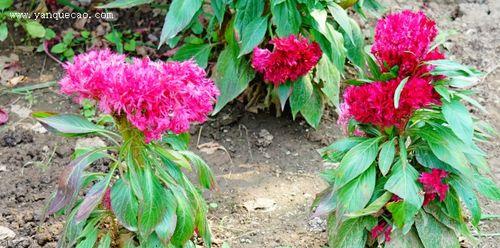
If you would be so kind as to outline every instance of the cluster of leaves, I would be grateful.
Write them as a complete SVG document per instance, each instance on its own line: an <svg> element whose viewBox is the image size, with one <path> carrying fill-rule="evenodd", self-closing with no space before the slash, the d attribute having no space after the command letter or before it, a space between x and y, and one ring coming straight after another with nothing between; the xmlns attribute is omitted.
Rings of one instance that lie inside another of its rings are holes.
<svg viewBox="0 0 500 248"><path fill-rule="evenodd" d="M77 53L82 53L86 47L91 41L90 32L85 30L75 34L75 32L71 31L68 32L63 36L61 41L53 46L51 48L50 52L54 54L58 54L62 60L71 60L75 54L75 49Z"/></svg>
<svg viewBox="0 0 500 248"><path fill-rule="evenodd" d="M472 91L466 89L480 80L481 72L448 60L436 60L428 62L435 67L431 73L442 78L434 83L435 90L441 95L442 104L418 110L414 114L404 129L398 132L393 128L380 129L368 124L352 123L353 127L363 131L366 135L362 137L352 136L336 142L320 151L328 162L340 163L337 168L325 171L322 176L331 185L317 197L315 204L317 214L329 214L329 241L331 247L361 247L384 243L383 235L376 238L368 236L369 230L382 222L391 227L391 242L386 242L385 247L434 247L438 244L444 247L460 247L458 236L466 237L471 244L476 242L468 227L468 220L476 229L481 218L481 213L477 192L495 201L500 201L500 189L485 175L489 173L485 152L480 149L476 142L486 142L495 135L493 129L483 121L469 113L462 101L466 101L481 110L485 109L471 97ZM418 180L419 174L432 169L441 169L447 171L449 175L443 181L450 187L443 202L436 200L424 205L424 191ZM466 217L463 204L471 214L471 218ZM377 81L381 81L384 76L378 74ZM398 96L397 91L394 96L396 105Z"/></svg>
<svg viewBox="0 0 500 248"><path fill-rule="evenodd" d="M294 118L300 112L310 125L315 127L319 124L325 105L338 105L339 85L344 72L346 59L361 71L367 55L364 51L364 38L358 25L347 13L346 8L354 5L354 9L364 17L363 8L375 12L382 8L375 0L352 1L314 0L213 0L209 1L195 0L173 0L169 5L160 39L160 46L166 44L171 47L181 45L172 59L177 60L195 59L200 66L207 67L211 58L216 58L212 76L221 92L214 113L220 111L224 106L244 92L248 102L247 107L254 105L263 105L268 108L271 102L283 109L288 100ZM265 44L274 37L284 37L292 34L301 35L319 43L324 55L313 71L295 82L288 82L278 87L270 85L263 87L261 80L250 84L256 75L249 63L252 50L261 44ZM116 0L102 6L100 8L126 8L153 2L150 0ZM259 91L262 87L265 92L264 103L260 102L263 98Z"/></svg>
<svg viewBox="0 0 500 248"><path fill-rule="evenodd" d="M44 28L44 26L38 22L34 20L26 18L22 15L25 13L21 13L14 11L8 10L13 6L14 0L4 0L0 2L0 42L6 40L9 34L8 25L8 21L13 21L13 26L22 26L28 35L32 38L38 38L42 39L46 38L50 38L54 33L52 30Z"/></svg>
<svg viewBox="0 0 500 248"><path fill-rule="evenodd" d="M195 232L202 238L206 246L210 246L211 234L206 218L207 207L202 197L200 189L191 182L183 171L196 168L202 188L211 188L214 184L214 177L207 164L198 156L188 150L189 134L169 135L160 142L144 143L142 134L123 120L116 120L115 124L121 133L115 132L108 128L96 125L82 117L64 114L58 115L42 112L38 112L33 115L41 124L54 133L67 137L95 135L106 137L114 145L110 146L75 151L74 159L62 172L57 190L53 195L47 209L48 214L54 213L66 216L66 222L60 242L60 247L109 247L120 243L120 247L195 247L191 240ZM87 167L99 161L109 163L108 170L104 172L89 171ZM84 199L79 198L80 192L87 189Z"/></svg>

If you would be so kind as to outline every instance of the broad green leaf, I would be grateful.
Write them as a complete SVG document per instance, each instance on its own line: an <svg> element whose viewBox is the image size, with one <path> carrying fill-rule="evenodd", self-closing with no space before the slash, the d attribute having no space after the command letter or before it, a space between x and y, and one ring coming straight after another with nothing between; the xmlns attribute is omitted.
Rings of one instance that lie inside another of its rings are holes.
<svg viewBox="0 0 500 248"><path fill-rule="evenodd" d="M425 212L429 213L431 215L438 221L449 228L453 230L457 236L461 236L466 238L472 245L474 247L478 246L477 245L477 241L471 233L464 221L460 222L455 221L451 218L439 208L437 204L432 204L432 203L424 207Z"/></svg>
<svg viewBox="0 0 500 248"><path fill-rule="evenodd" d="M5 41L8 36L8 31L9 33L8 29L7 24L4 22L0 24L0 42L3 41Z"/></svg>
<svg viewBox="0 0 500 248"><path fill-rule="evenodd" d="M321 81L323 84L322 91L328 99L329 104L338 107L339 105L339 100L340 82L341 76L339 71L326 55L323 55L318 63L316 67L315 81L317 82Z"/></svg>
<svg viewBox="0 0 500 248"><path fill-rule="evenodd" d="M243 27L241 38L242 45L238 57L240 57L253 51L253 49L261 43L264 38L267 28L267 17L260 17L255 19Z"/></svg>
<svg viewBox="0 0 500 248"><path fill-rule="evenodd" d="M316 217L324 215L330 213L337 208L337 197L338 199L336 192L332 191L331 187L329 187L318 194L317 194L315 199L312 205L312 208L316 208L314 211L313 217Z"/></svg>
<svg viewBox="0 0 500 248"><path fill-rule="evenodd" d="M334 19L339 25L353 44L355 43L355 41L353 37L353 32L350 19L346 11L340 6L332 1L330 1L327 6L329 11L331 15Z"/></svg>
<svg viewBox="0 0 500 248"><path fill-rule="evenodd" d="M478 101L469 96L468 95L457 92L454 92L453 94L458 97L468 102L475 107L479 109L488 115L489 111L487 111L485 107L481 105ZM447 99L448 101L450 100L448 99Z"/></svg>
<svg viewBox="0 0 500 248"><path fill-rule="evenodd" d="M128 8L144 4L147 4L153 2L153 0L116 0L114 1L109 3L101 6L97 6L96 8Z"/></svg>
<svg viewBox="0 0 500 248"><path fill-rule="evenodd" d="M386 192L383 194L365 208L345 215L350 218L355 218L363 216L370 215L374 214L380 211L392 197L394 195L390 192Z"/></svg>
<svg viewBox="0 0 500 248"><path fill-rule="evenodd" d="M81 239L76 246L76 248L93 248L97 240L98 235L98 231L97 227L94 227L85 237L82 241Z"/></svg>
<svg viewBox="0 0 500 248"><path fill-rule="evenodd" d="M8 8L12 6L14 1L12 0L2 0L0 3L0 10L3 10Z"/></svg>
<svg viewBox="0 0 500 248"><path fill-rule="evenodd" d="M187 26L191 21L195 14L200 8L202 4L202 0L173 0L171 3L165 19L160 38L159 47L163 44L168 40L174 37Z"/></svg>
<svg viewBox="0 0 500 248"><path fill-rule="evenodd" d="M224 0L211 0L210 2L215 16L219 24L219 26L222 24L226 10L226 6L227 6L226 2L228 1Z"/></svg>
<svg viewBox="0 0 500 248"><path fill-rule="evenodd" d="M471 222L476 228L481 218L481 211L480 207L479 202L475 193L473 190L473 186L469 182L458 176L452 175L448 180L448 184L452 187L459 196L471 213L472 218Z"/></svg>
<svg viewBox="0 0 500 248"><path fill-rule="evenodd" d="M239 49L234 36L234 29L229 26L226 35L226 39L228 43L224 50L219 55L213 76L212 76L219 89L221 94L218 99L216 105L212 114L216 114L218 112L228 103L236 97L247 88L249 82L254 78L255 74L254 70L250 66L248 62L243 58L238 59Z"/></svg>
<svg viewBox="0 0 500 248"><path fill-rule="evenodd" d="M97 248L107 248L111 247L111 236L109 232L105 235L106 236L100 238L99 244Z"/></svg>
<svg viewBox="0 0 500 248"><path fill-rule="evenodd" d="M55 45L51 48L51 53L58 54L63 53L67 48L65 44L63 43L59 43Z"/></svg>
<svg viewBox="0 0 500 248"><path fill-rule="evenodd" d="M324 29L326 30L319 30L320 34L316 33L313 28L312 33L316 39L316 40L320 45L325 54L333 63L341 74L344 70L344 66L347 55L347 50L344 45L344 38L341 33L334 28L332 24L326 22Z"/></svg>
<svg viewBox="0 0 500 248"><path fill-rule="evenodd" d="M371 198L375 187L376 177L376 170L375 166L372 166L369 168L359 176L338 190L338 204L341 210L345 210L348 214L349 213L355 212L364 208Z"/></svg>
<svg viewBox="0 0 500 248"><path fill-rule="evenodd" d="M65 134L86 134L98 132L109 132L101 127L97 126L86 119L80 116L71 114L61 114L57 115L48 113L40 112L36 112L31 115L37 120L45 127L50 131L54 131Z"/></svg>
<svg viewBox="0 0 500 248"><path fill-rule="evenodd" d="M451 97L451 93L449 92L448 88L442 85L435 85L434 88L438 94L442 96L446 101L450 101Z"/></svg>
<svg viewBox="0 0 500 248"><path fill-rule="evenodd" d="M423 200L423 195L421 194L422 188L417 182L419 174L417 170L406 161L402 161L400 158L394 165L391 171L392 171L389 178L384 187L387 190L395 194L418 209L422 206Z"/></svg>
<svg viewBox="0 0 500 248"><path fill-rule="evenodd" d="M377 137L368 139L358 144L348 151L341 161L339 166L337 170L337 178L335 187L340 188L342 187L361 174L369 168L374 162L378 152L378 144L381 138Z"/></svg>
<svg viewBox="0 0 500 248"><path fill-rule="evenodd" d="M190 151L182 151L181 154L183 154L196 168L201 185L207 189L209 189L213 187L216 183L215 182L215 177L208 165L201 157Z"/></svg>
<svg viewBox="0 0 500 248"><path fill-rule="evenodd" d="M365 57L366 57L364 49L365 45L364 40L364 36L360 28L357 23L352 19L348 19L352 30L352 40L344 40L344 45L347 50L347 56L350 61L356 66L359 71L363 71L366 66L366 61ZM347 33L343 30L344 37Z"/></svg>
<svg viewBox="0 0 500 248"><path fill-rule="evenodd" d="M444 101L442 105L442 111L444 116L446 120L457 137L461 139L466 144L471 144L472 142L473 134L474 130L472 118L467 109L464 105L457 100L453 100L450 102Z"/></svg>
<svg viewBox="0 0 500 248"><path fill-rule="evenodd" d="M495 182L488 178L484 176L477 174L476 174L472 177L476 189L479 193L488 198L492 200L499 201L500 201L500 189L496 184Z"/></svg>
<svg viewBox="0 0 500 248"><path fill-rule="evenodd" d="M339 140L338 140L328 146L318 150L319 153L328 160L331 160L331 162L340 162L343 156L352 148L356 145L367 139L368 138L362 137L349 137Z"/></svg>
<svg viewBox="0 0 500 248"><path fill-rule="evenodd" d="M397 87L394 94L394 106L397 110L399 106L399 102L402 91L405 85L409 78L410 77L407 77L402 80L401 81Z"/></svg>
<svg viewBox="0 0 500 248"><path fill-rule="evenodd" d="M179 48L179 49L172 58L174 60L179 61L183 61L191 59L195 59L196 62L200 67L205 68L207 66L212 46L209 44L192 44L188 43Z"/></svg>
<svg viewBox="0 0 500 248"><path fill-rule="evenodd" d="M317 88L313 87L313 91L310 98L308 100L302 107L300 111L300 112L309 125L310 125L315 128L317 128L321 120L322 114L323 116L324 106L324 102L321 94Z"/></svg>
<svg viewBox="0 0 500 248"><path fill-rule="evenodd" d="M414 218L417 213L420 209L405 201L399 201L395 202L391 202L386 205L387 210L392 214L392 219L394 220L394 224L400 229L402 230L403 234L406 234L411 228L414 222Z"/></svg>
<svg viewBox="0 0 500 248"><path fill-rule="evenodd" d="M45 29L41 24L36 21L30 20L29 20L24 24L26 30L29 35L35 38L43 38L45 35Z"/></svg>
<svg viewBox="0 0 500 248"><path fill-rule="evenodd" d="M177 224L173 235L171 241L175 245L182 246L186 241L190 239L193 234L195 227L195 221L194 217L195 213L194 213L191 205L183 189L176 187L172 187L171 189L174 196L177 202L176 214L177 216Z"/></svg>
<svg viewBox="0 0 500 248"><path fill-rule="evenodd" d="M396 229L392 231L391 236L391 241L385 243L385 248L424 248L424 247L417 234L416 230L413 227L407 234L403 234L400 229Z"/></svg>
<svg viewBox="0 0 500 248"><path fill-rule="evenodd" d="M387 175L394 160L394 158L396 151L395 142L395 138L388 141L381 145L381 150L379 154L379 158L378 165L383 176Z"/></svg>
<svg viewBox="0 0 500 248"><path fill-rule="evenodd" d="M114 184L111 189L111 204L112 210L118 221L128 230L133 232L137 231L138 202L131 189L130 185L122 179L118 179Z"/></svg>
<svg viewBox="0 0 500 248"><path fill-rule="evenodd" d="M263 15L264 8L265 2L261 0L238 0L235 5L236 9L236 14L234 26L239 33L241 34L247 25L256 19Z"/></svg>
<svg viewBox="0 0 500 248"><path fill-rule="evenodd" d="M166 195L165 199L167 202L166 206L166 210L161 222L157 225L155 229L155 233L165 246L167 246L175 230L177 222L177 217L176 212L177 204L175 199L173 195L170 191L165 191Z"/></svg>
<svg viewBox="0 0 500 248"><path fill-rule="evenodd" d="M288 99L292 92L292 89L291 84L288 80L285 84L280 84L277 89L277 91L281 107L282 110L284 110L284 108Z"/></svg>
<svg viewBox="0 0 500 248"><path fill-rule="evenodd" d="M329 240L329 246L337 248L343 248L364 247L367 238L367 234L366 227L371 223L373 218L368 216L356 218L349 219L341 223L339 227L333 228L329 228L329 234L328 232Z"/></svg>
<svg viewBox="0 0 500 248"><path fill-rule="evenodd" d="M449 188L446 194L446 196L443 202L444 205L446 210L447 215L456 220L457 221L463 221L463 216L462 209L459 197L454 189L455 188Z"/></svg>
<svg viewBox="0 0 500 248"><path fill-rule="evenodd" d="M298 34L301 26L302 19L300 14L299 9L295 0L271 0L271 5L272 21L276 27L276 32L278 36L282 37L287 36L291 34Z"/></svg>
<svg viewBox="0 0 500 248"><path fill-rule="evenodd" d="M168 206L168 203L165 199L166 191L161 184L157 177L153 173L152 169L150 167L147 163L139 174L140 185L142 193L143 199L139 200L138 225L138 229L141 236L146 237L152 233L155 228L162 220Z"/></svg>
<svg viewBox="0 0 500 248"><path fill-rule="evenodd" d="M415 149L415 156L419 164L429 168L433 168L442 169L448 171L455 171L455 170L445 163L437 158L428 147L427 149L420 147Z"/></svg>
<svg viewBox="0 0 500 248"><path fill-rule="evenodd" d="M458 238L453 231L438 221L431 215L428 214L424 211L419 211L419 213L415 219L415 226L417 230L420 240L425 248L432 248L436 247L447 248L456 248L460 247Z"/></svg>
<svg viewBox="0 0 500 248"><path fill-rule="evenodd" d="M187 131L186 133L177 134L169 133L168 135L164 135L163 140L164 141L170 145L172 149L179 151L182 150L187 150L189 146L190 139L190 135Z"/></svg>
<svg viewBox="0 0 500 248"><path fill-rule="evenodd" d="M311 96L313 92L313 86L311 82L310 77L309 75L305 75L296 81L292 83L293 88L292 93L290 97L290 105L293 117L295 119L297 113L301 110L304 105L308 101Z"/></svg>

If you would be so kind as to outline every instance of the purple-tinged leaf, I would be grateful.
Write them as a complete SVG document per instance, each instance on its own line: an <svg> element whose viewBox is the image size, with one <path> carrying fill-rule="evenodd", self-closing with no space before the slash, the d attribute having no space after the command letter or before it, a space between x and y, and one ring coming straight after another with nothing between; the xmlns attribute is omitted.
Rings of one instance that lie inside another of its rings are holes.
<svg viewBox="0 0 500 248"><path fill-rule="evenodd" d="M98 150L87 152L87 153L77 158L70 163L64 170L60 176L58 182L58 188L54 197L50 203L47 213L52 214L60 210L66 206L76 198L80 189L82 182L83 176L82 178L83 171L85 167L99 159L107 156L106 154L101 152Z"/></svg>
<svg viewBox="0 0 500 248"><path fill-rule="evenodd" d="M5 124L8 120L9 119L9 115L8 115L7 111L1 108L0 109L0 125L1 125Z"/></svg>
<svg viewBox="0 0 500 248"><path fill-rule="evenodd" d="M95 208L101 201L105 193L110 181L113 174L111 171L106 178L100 181L93 186L91 188L86 195L82 203L80 204L79 209L76 215L76 222L80 222L86 219Z"/></svg>
<svg viewBox="0 0 500 248"><path fill-rule="evenodd" d="M337 206L337 201L336 192L332 192L332 188L329 188L317 195L315 202L317 201L317 207L314 213L311 217L317 217L325 215L333 211Z"/></svg>

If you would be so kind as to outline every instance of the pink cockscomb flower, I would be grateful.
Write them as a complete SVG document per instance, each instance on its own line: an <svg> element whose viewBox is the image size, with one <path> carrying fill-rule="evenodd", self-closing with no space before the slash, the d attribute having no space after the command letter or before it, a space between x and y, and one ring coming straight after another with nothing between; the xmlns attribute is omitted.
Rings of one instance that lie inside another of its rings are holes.
<svg viewBox="0 0 500 248"><path fill-rule="evenodd" d="M305 38L301 36L290 35L290 36L283 38L273 38L270 43L274 46L272 51L265 49L255 48L253 52L252 61L252 66L257 72L262 73L265 81L272 83L277 86L286 82L287 80L294 81L300 77L306 75L317 63L321 57L322 52L317 42L310 42Z"/></svg>
<svg viewBox="0 0 500 248"><path fill-rule="evenodd" d="M444 56L437 48L431 51L430 50L431 45L438 33L435 22L427 17L423 12L413 12L409 10L404 11L392 14L378 21L376 27L375 32L374 43L371 50L381 65L384 71L395 66L399 66L399 76L416 75L421 75L429 71L431 67L422 64L422 62L444 58Z"/></svg>
<svg viewBox="0 0 500 248"><path fill-rule="evenodd" d="M385 221L379 222L376 226L371 229L370 233L372 238L375 239L382 234L384 234L385 240L385 242L389 242L391 239L390 235L392 231L392 226L388 225L387 224Z"/></svg>
<svg viewBox="0 0 500 248"><path fill-rule="evenodd" d="M219 92L212 80L207 77L206 72L191 60L182 62L154 62L147 59L134 59L132 63L126 63L123 56L112 53L107 50L95 51L75 57L74 62L65 65L67 74L60 82L62 92L69 95L75 95L80 100L85 98L97 100L101 111L119 117L124 117L138 129L144 133L146 142L160 139L163 133L170 131L178 134L188 131L190 123L200 123L205 121L208 115L212 110Z"/></svg>
<svg viewBox="0 0 500 248"><path fill-rule="evenodd" d="M102 206L106 209L108 210L112 210L111 201L111 190L109 186L106 190L104 195L101 201Z"/></svg>
<svg viewBox="0 0 500 248"><path fill-rule="evenodd" d="M426 205L437 197L438 195L441 202L445 199L449 187L447 184L443 183L443 179L447 177L449 173L444 170L438 169L432 169L431 173L427 172L422 172L418 180L423 186L425 194L424 201L423 205Z"/></svg>
<svg viewBox="0 0 500 248"><path fill-rule="evenodd" d="M343 96L344 99L343 108L348 109L348 113L350 117L361 123L372 124L381 128L395 126L400 129L404 127L415 110L433 104L439 104L439 96L435 91L429 79L419 78L410 78L405 85L400 96L398 108L394 107L394 95L396 90L402 79L395 79L385 82L377 82L366 84L359 86L351 86L346 89ZM341 120L347 117L340 117Z"/></svg>

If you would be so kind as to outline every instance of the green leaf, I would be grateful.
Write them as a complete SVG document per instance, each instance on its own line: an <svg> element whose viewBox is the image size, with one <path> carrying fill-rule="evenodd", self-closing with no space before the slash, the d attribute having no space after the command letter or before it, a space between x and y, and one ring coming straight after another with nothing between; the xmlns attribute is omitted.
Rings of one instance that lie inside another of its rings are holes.
<svg viewBox="0 0 500 248"><path fill-rule="evenodd" d="M98 132L110 132L103 128L95 125L86 119L81 117L77 115L69 114L59 114L59 115L42 112L36 112L31 115L50 131L53 131L65 134L86 134Z"/></svg>
<svg viewBox="0 0 500 248"><path fill-rule="evenodd" d="M63 43L67 44L67 45L71 44L72 40L73 42L74 36L74 35L72 31L68 32L63 36Z"/></svg>
<svg viewBox="0 0 500 248"><path fill-rule="evenodd" d="M130 52L132 52L136 50L136 41L137 40L133 39L126 42L125 42L124 46L124 50Z"/></svg>
<svg viewBox="0 0 500 248"><path fill-rule="evenodd" d="M284 110L284 108L288 99L292 92L292 89L291 84L288 80L285 84L280 84L277 89L278 96L280 101L281 109Z"/></svg>
<svg viewBox="0 0 500 248"><path fill-rule="evenodd" d="M316 71L315 80L317 82L322 81L323 85L321 89L322 91L328 99L328 102L334 106L339 107L339 101L340 81L341 77L339 71L326 55L323 55L318 63L316 67Z"/></svg>
<svg viewBox="0 0 500 248"><path fill-rule="evenodd" d="M171 59L178 61L183 61L188 60L194 58L196 62L200 67L205 68L207 66L212 46L209 44L192 44L188 43L186 44L185 44L181 47L179 49L174 55Z"/></svg>
<svg viewBox="0 0 500 248"><path fill-rule="evenodd" d="M383 176L387 175L394 160L394 158L396 151L395 142L395 138L394 138L390 140L381 145L381 152L380 150L378 165Z"/></svg>
<svg viewBox="0 0 500 248"><path fill-rule="evenodd" d="M442 169L448 171L453 171L455 170L442 161L437 158L430 150L431 149L427 149L420 147L415 149L415 156L419 164L429 168L433 168Z"/></svg>
<svg viewBox="0 0 500 248"><path fill-rule="evenodd" d="M88 192L80 205L77 213L74 219L78 222L86 220L92 212L97 206L101 201L110 182L113 173L111 172L103 179L92 186Z"/></svg>
<svg viewBox="0 0 500 248"><path fill-rule="evenodd" d="M101 6L96 6L96 8L128 8L140 5L147 4L148 4L154 1L152 0L116 0L114 1L109 3Z"/></svg>
<svg viewBox="0 0 500 248"><path fill-rule="evenodd" d="M310 77L309 75L305 75L297 80L298 81L293 82L293 88L292 93L290 97L290 105L292 113L293 118L295 119L297 113L301 110L304 105L308 101L311 96L313 92L313 86L311 82Z"/></svg>
<svg viewBox="0 0 500 248"><path fill-rule="evenodd" d="M5 41L8 36L8 31L9 33L8 29L7 24L4 22L0 24L0 41Z"/></svg>
<svg viewBox="0 0 500 248"><path fill-rule="evenodd" d="M12 6L14 1L12 0L2 0L4 1L0 2L0 10L3 10L8 8Z"/></svg>
<svg viewBox="0 0 500 248"><path fill-rule="evenodd" d="M397 87L394 94L394 106L397 110L399 106L399 102L402 91L409 78L410 77L407 77L402 80L401 81Z"/></svg>
<svg viewBox="0 0 500 248"><path fill-rule="evenodd" d="M253 21L261 16L264 10L265 1L260 0L238 0L235 5L236 10L236 14L234 26L239 33L241 34L247 25Z"/></svg>
<svg viewBox="0 0 500 248"><path fill-rule="evenodd" d="M28 34L33 37L36 38L43 38L45 35L45 29L41 24L36 21L30 20L28 20L25 24L25 28Z"/></svg>
<svg viewBox="0 0 500 248"><path fill-rule="evenodd" d="M376 171L375 166L372 166L369 168L359 176L338 190L338 203L341 210L345 210L349 213L355 212L364 208L371 198L375 187L376 177Z"/></svg>
<svg viewBox="0 0 500 248"><path fill-rule="evenodd" d="M432 248L436 247L449 248L456 248L460 247L458 238L453 231L438 221L432 216L421 210L415 219L415 226L417 230L420 240L425 248Z"/></svg>
<svg viewBox="0 0 500 248"><path fill-rule="evenodd" d="M397 229L391 232L391 241L385 243L385 248L424 248L424 247L419 238L414 228L412 228L407 234L403 234L400 229Z"/></svg>
<svg viewBox="0 0 500 248"><path fill-rule="evenodd" d="M488 198L492 200L499 201L500 201L500 189L496 184L495 182L488 178L484 176L477 174L476 174L472 177L476 189L479 193Z"/></svg>
<svg viewBox="0 0 500 248"><path fill-rule="evenodd" d="M324 102L321 94L317 88L313 88L313 92L311 96L308 100L302 107L300 111L300 112L309 125L310 125L315 128L317 128L321 120L322 114L323 116L324 106Z"/></svg>
<svg viewBox="0 0 500 248"><path fill-rule="evenodd" d="M51 48L51 53L58 54L63 53L67 48L65 44L63 43L59 43L55 45Z"/></svg>
<svg viewBox="0 0 500 248"><path fill-rule="evenodd" d="M111 245L111 236L109 232L105 235L105 236L101 238L99 244L97 248L109 248Z"/></svg>
<svg viewBox="0 0 500 248"><path fill-rule="evenodd" d="M472 224L477 227L481 218L481 211L480 207L479 202L475 193L473 190L473 186L469 182L458 176L452 175L448 180L448 184L455 189L455 191L470 211L472 218Z"/></svg>
<svg viewBox="0 0 500 248"><path fill-rule="evenodd" d="M442 85L435 85L434 88L438 94L446 100L446 101L450 101L451 97L451 93L449 92L448 88Z"/></svg>
<svg viewBox="0 0 500 248"><path fill-rule="evenodd" d="M180 153L187 157L191 163L195 166L198 173L198 177L200 181L202 186L208 189L212 188L215 184L215 177L208 165L201 157L190 151L181 151Z"/></svg>
<svg viewBox="0 0 500 248"><path fill-rule="evenodd" d="M210 2L215 16L219 24L219 27L222 23L224 18L225 11L226 13L226 9L227 3L226 5L226 0L211 0L211 2Z"/></svg>
<svg viewBox="0 0 500 248"><path fill-rule="evenodd" d="M340 6L332 1L329 1L327 6L330 13L334 19L339 25L353 44L356 43L353 36L353 32L350 19L346 11Z"/></svg>
<svg viewBox="0 0 500 248"><path fill-rule="evenodd" d="M403 234L406 234L411 228L414 222L414 216L418 213L419 209L406 201L399 201L395 202L391 202L386 205L387 210L392 214L392 219L394 220L394 224L400 229L402 229Z"/></svg>
<svg viewBox="0 0 500 248"><path fill-rule="evenodd" d="M165 198L165 190L158 179L153 173L150 165L146 165L139 174L140 186L143 198L139 200L138 227L139 232L142 237L147 237L163 219L168 204Z"/></svg>
<svg viewBox="0 0 500 248"><path fill-rule="evenodd" d="M339 71L339 73L343 72L345 60L347 56L347 50L344 45L344 38L341 33L336 30L331 23L326 23L324 29L326 30L321 30L319 35L315 34L314 30L312 30L317 42L319 43L322 49L330 60L335 66ZM326 42L321 41L326 38ZM322 39L321 33L324 37Z"/></svg>
<svg viewBox="0 0 500 248"><path fill-rule="evenodd" d="M456 135L459 138L467 144L471 144L472 142L473 134L474 130L472 117L470 115L466 107L461 103L457 100L453 100L450 102L444 101L442 105L442 111L444 116L450 127Z"/></svg>
<svg viewBox="0 0 500 248"><path fill-rule="evenodd" d="M291 34L298 34L301 26L302 19L300 14L299 9L295 0L272 0L271 3L272 22L276 25L276 32L278 36L282 37L287 36Z"/></svg>
<svg viewBox="0 0 500 248"><path fill-rule="evenodd" d="M376 213L380 211L392 197L394 195L390 192L386 192L383 194L365 208L351 213L346 214L346 217L353 218L361 217L362 216L371 215Z"/></svg>
<svg viewBox="0 0 500 248"><path fill-rule="evenodd" d="M113 30L113 31L105 35L105 39L112 43L116 46L116 51L119 53L123 53L123 47L122 38L122 34L119 32L115 30Z"/></svg>
<svg viewBox="0 0 500 248"><path fill-rule="evenodd" d="M66 58L72 58L74 55L74 50L72 48L68 48L70 49L65 50L63 54Z"/></svg>
<svg viewBox="0 0 500 248"><path fill-rule="evenodd" d="M255 19L249 23L243 28L241 36L242 47L239 53L238 58L253 51L253 49L261 43L264 38L267 28L267 17L260 17Z"/></svg>
<svg viewBox="0 0 500 248"><path fill-rule="evenodd" d="M344 40L344 45L347 50L347 56L352 63L356 66L359 71L363 71L366 66L366 58L364 49L365 45L364 40L364 36L359 26L353 19L348 19L351 26L352 32L352 40ZM345 31L343 31L344 36L347 35Z"/></svg>
<svg viewBox="0 0 500 248"><path fill-rule="evenodd" d="M173 235L170 241L175 245L182 246L186 241L190 239L193 234L195 228L195 224L194 213L190 203L183 189L176 187L171 187L172 192L177 202L176 214L177 216L177 224Z"/></svg>
<svg viewBox="0 0 500 248"><path fill-rule="evenodd" d="M111 207L114 214L120 224L130 231L134 232L137 231L138 202L137 198L135 197L129 184L122 179L118 179L114 184L111 189Z"/></svg>
<svg viewBox="0 0 500 248"><path fill-rule="evenodd" d="M421 186L417 184L417 180L419 175L418 171L413 168L407 161L402 161L400 158L394 165L390 177L383 188L395 194L406 201L412 205L417 209L421 207L423 202L423 198Z"/></svg>
<svg viewBox="0 0 500 248"><path fill-rule="evenodd" d="M478 246L477 245L477 240L472 235L464 221L458 222L451 218L439 208L437 204L432 204L432 203L424 207L424 210L428 213L432 215L438 221L454 231L457 236L461 236L466 238L471 244L474 247Z"/></svg>
<svg viewBox="0 0 500 248"><path fill-rule="evenodd" d="M159 47L163 44L168 40L175 37L178 33L188 26L195 14L200 8L202 4L203 0L173 0L171 3L165 19L160 38Z"/></svg>
<svg viewBox="0 0 500 248"><path fill-rule="evenodd" d="M358 144L348 151L341 161L339 166L337 170L337 178L336 182L335 187L340 188L342 187L368 169L374 162L378 152L378 144L381 138L382 137L377 137L368 139Z"/></svg>
<svg viewBox="0 0 500 248"><path fill-rule="evenodd" d="M216 114L218 112L228 103L239 95L243 90L247 88L249 82L254 78L255 74L254 70L250 66L248 62L243 58L238 59L239 48L235 40L233 28L229 27L226 34L226 39L228 43L224 50L219 55L214 73L213 78L219 89L221 94L218 99L216 105L212 114Z"/></svg>
<svg viewBox="0 0 500 248"><path fill-rule="evenodd" d="M170 191L165 191L166 195L165 199L167 202L167 207L164 215L161 222L155 227L155 232L164 245L167 246L175 230L177 222L177 217L176 212L177 204L175 199L173 195Z"/></svg>
<svg viewBox="0 0 500 248"><path fill-rule="evenodd" d="M329 240L329 247L342 248L365 247L367 236L366 227L371 223L373 218L366 216L368 217L353 218L347 220L343 222L337 227L333 228L329 228L329 234L328 232Z"/></svg>

